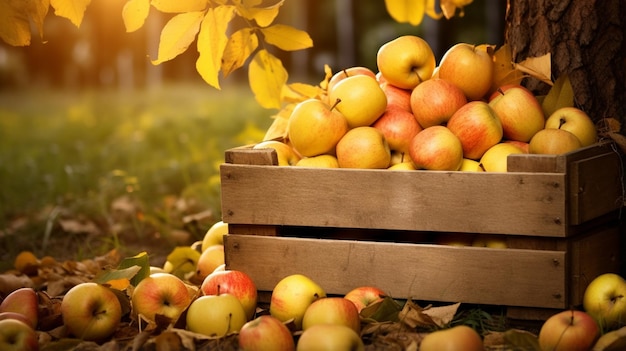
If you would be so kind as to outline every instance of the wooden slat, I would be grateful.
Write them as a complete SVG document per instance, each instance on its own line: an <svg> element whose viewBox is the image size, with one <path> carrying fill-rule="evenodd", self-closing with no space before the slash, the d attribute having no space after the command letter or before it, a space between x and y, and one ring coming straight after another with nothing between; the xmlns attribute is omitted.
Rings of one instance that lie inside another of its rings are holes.
<svg viewBox="0 0 626 351"><path fill-rule="evenodd" d="M401 230L509 234L563 237L567 235L566 188L565 175L560 173L483 173L461 172L320 169L293 167L272 167L224 164L221 166L222 218L225 222L237 224L280 225Z"/></svg>
<svg viewBox="0 0 626 351"><path fill-rule="evenodd" d="M225 153L225 162L233 164L256 165L278 165L278 160L276 151L272 148L254 149L248 146L227 150Z"/></svg>
<svg viewBox="0 0 626 351"><path fill-rule="evenodd" d="M320 284L328 294L344 294L357 286L370 285L382 287L393 297L422 300L549 308L566 308L568 304L565 288L566 252L505 249L495 249L448 246L366 242L347 240L336 240L238 235L225 236L226 268L242 270L251 276L260 291L271 291L278 281L288 275L298 273L305 274Z"/></svg>

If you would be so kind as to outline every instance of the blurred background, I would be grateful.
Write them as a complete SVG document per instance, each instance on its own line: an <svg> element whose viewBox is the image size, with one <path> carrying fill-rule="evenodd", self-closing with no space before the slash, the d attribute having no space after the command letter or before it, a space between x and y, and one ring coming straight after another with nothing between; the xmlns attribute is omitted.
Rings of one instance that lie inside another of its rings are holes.
<svg viewBox="0 0 626 351"><path fill-rule="evenodd" d="M146 24L138 32L126 33L121 14L125 0L93 0L88 7L82 24L78 29L66 19L54 16L51 9L45 22L43 41L35 34L29 47L12 47L0 41L0 271L10 268L17 253L27 249L39 256L50 255L59 259L92 257L115 247L130 255L148 250L153 264L160 264L174 245L186 245L201 238L209 227L221 218L220 205L219 166L227 149L261 141L275 111L262 109L256 102L248 86L246 70L240 70L222 81L222 90L213 89L202 80L195 69L197 54L194 44L183 54L171 61L154 67L149 60L156 57L161 29L168 18L156 12L151 13ZM307 31L313 39L314 48L293 53L277 52L290 74L289 81L316 84L324 78L323 68L326 63L335 71L358 64L376 70L375 57L379 46L400 35L415 34L427 39L439 59L448 48L457 42L503 44L505 0L476 0L466 8L462 16L436 21L426 17L419 27L396 23L388 15L383 1L325 0L285 1L277 21Z"/></svg>

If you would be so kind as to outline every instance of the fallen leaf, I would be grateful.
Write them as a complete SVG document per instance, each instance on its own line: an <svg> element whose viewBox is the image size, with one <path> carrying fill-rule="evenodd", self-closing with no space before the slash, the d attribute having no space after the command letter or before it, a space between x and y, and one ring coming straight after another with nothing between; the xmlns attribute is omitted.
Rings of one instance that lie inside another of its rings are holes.
<svg viewBox="0 0 626 351"><path fill-rule="evenodd" d="M563 73L556 81L542 101L541 105L546 119L554 112L560 108L574 106L574 92L568 75Z"/></svg>
<svg viewBox="0 0 626 351"><path fill-rule="evenodd" d="M551 79L551 53L546 54L538 57L530 57L519 63L514 63L514 68L528 75L542 81L548 85L552 85L553 83Z"/></svg>

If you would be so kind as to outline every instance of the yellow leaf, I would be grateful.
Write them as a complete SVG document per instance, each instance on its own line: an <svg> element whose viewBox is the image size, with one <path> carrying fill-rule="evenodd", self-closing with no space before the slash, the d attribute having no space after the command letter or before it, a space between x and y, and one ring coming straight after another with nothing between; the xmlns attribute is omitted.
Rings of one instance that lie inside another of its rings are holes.
<svg viewBox="0 0 626 351"><path fill-rule="evenodd" d="M542 106L545 118L547 118L555 111L560 108L574 106L574 94L568 74L564 74L558 78L545 97L542 102Z"/></svg>
<svg viewBox="0 0 626 351"><path fill-rule="evenodd" d="M547 84L552 85L551 74L551 57L550 52L546 54L538 57L530 57L523 61L513 65L516 69L531 76L544 82Z"/></svg>
<svg viewBox="0 0 626 351"><path fill-rule="evenodd" d="M313 46L312 40L307 32L295 28L288 25L281 24L277 24L272 26L260 29L266 42L286 51L294 51L309 48Z"/></svg>
<svg viewBox="0 0 626 351"><path fill-rule="evenodd" d="M332 77L333 73L331 67L327 64L325 64L324 67L325 76L324 78L320 83L320 87L325 90L327 90L329 81Z"/></svg>
<svg viewBox="0 0 626 351"><path fill-rule="evenodd" d="M464 6L471 4L473 0L441 0L440 5L444 16L448 19L452 18L455 15L457 8L460 10L459 16L462 17L465 15L463 10Z"/></svg>
<svg viewBox="0 0 626 351"><path fill-rule="evenodd" d="M125 27L127 32L133 32L137 30L142 27L149 13L150 7L150 0L128 0L125 4L123 8L122 15L124 21Z"/></svg>
<svg viewBox="0 0 626 351"><path fill-rule="evenodd" d="M285 85L283 92L283 100L290 102L298 102L303 101L307 99L314 98L318 98L325 92L318 86L301 83L291 83L293 84Z"/></svg>
<svg viewBox="0 0 626 351"><path fill-rule="evenodd" d="M8 44L14 46L26 46L30 44L31 36L30 26L28 16L28 7L26 2L18 1L10 1L2 0L0 3L0 38Z"/></svg>
<svg viewBox="0 0 626 351"><path fill-rule="evenodd" d="M226 77L235 70L243 66L245 62L256 49L258 46L258 37L252 28L247 27L239 30L232 34L228 41L224 51L221 68L224 76Z"/></svg>
<svg viewBox="0 0 626 351"><path fill-rule="evenodd" d="M426 8L426 0L385 0L386 9L389 14L396 22L403 23L408 23L414 26L421 24Z"/></svg>
<svg viewBox="0 0 626 351"><path fill-rule="evenodd" d="M237 7L237 10L241 16L247 19L252 20L256 22L258 26L262 27L266 27L270 25L278 15L280 7L284 4L284 0L281 0L269 6L265 7L256 7L262 3L261 1L256 1L236 0L235 3Z"/></svg>
<svg viewBox="0 0 626 351"><path fill-rule="evenodd" d="M273 122L267 130L263 138L264 141L269 140L283 140L287 137L288 133L288 124L289 118L278 115L273 117Z"/></svg>
<svg viewBox="0 0 626 351"><path fill-rule="evenodd" d="M436 8L435 7L435 0L427 0L426 3L425 13L430 17L434 19L438 20L442 18L443 14L442 12L437 12Z"/></svg>
<svg viewBox="0 0 626 351"><path fill-rule="evenodd" d="M80 27L83 19L84 13L91 0L50 0L50 3L55 10L55 15L69 19L76 27Z"/></svg>
<svg viewBox="0 0 626 351"><path fill-rule="evenodd" d="M257 52L249 66L249 83L257 101L263 108L274 108L279 109L281 105L281 99L283 87L286 83L288 78L288 74L281 61L266 50L264 49Z"/></svg>
<svg viewBox="0 0 626 351"><path fill-rule="evenodd" d="M522 73L514 68L512 61L512 55L510 45L505 44L497 50L496 50L493 57L494 63L494 77L491 91L495 91L501 86L509 84L520 84L523 77Z"/></svg>
<svg viewBox="0 0 626 351"><path fill-rule="evenodd" d="M156 65L174 58L185 51L194 40L199 30L205 12L199 11L178 14L170 19L163 28L161 33L157 59L151 62Z"/></svg>
<svg viewBox="0 0 626 351"><path fill-rule="evenodd" d="M196 69L205 81L210 85L220 90L219 77L219 73L222 63L222 59L228 40L226 33L230 21L233 17L235 12L235 6L221 5L214 8L209 9L202 22L197 44L199 56L196 62Z"/></svg>
<svg viewBox="0 0 626 351"><path fill-rule="evenodd" d="M207 0L183 0L185 1L177 0L152 0L151 2L154 7L158 10L165 13L176 13L193 12L205 10L207 5Z"/></svg>
<svg viewBox="0 0 626 351"><path fill-rule="evenodd" d="M29 4L29 17L35 25L41 38L43 39L43 27L44 21L49 9L50 5L50 0L26 0L25 2Z"/></svg>

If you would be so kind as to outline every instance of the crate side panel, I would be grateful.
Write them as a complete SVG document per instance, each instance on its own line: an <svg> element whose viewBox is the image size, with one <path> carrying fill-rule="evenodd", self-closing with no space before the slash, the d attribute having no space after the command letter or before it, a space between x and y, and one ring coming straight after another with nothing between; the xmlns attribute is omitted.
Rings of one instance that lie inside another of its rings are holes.
<svg viewBox="0 0 626 351"><path fill-rule="evenodd" d="M567 235L566 188L565 174L535 173L491 173L375 170L315 169L295 167L269 167L222 164L221 169L222 201L222 217L225 222L239 224L281 225L426 231L442 231L476 233L515 234L562 237Z"/></svg>
<svg viewBox="0 0 626 351"><path fill-rule="evenodd" d="M316 281L330 294L344 294L355 287L369 285L383 287L387 293L396 298L412 298L422 300L552 308L563 308L567 306L565 290L565 263L565 253L558 251L507 250L465 247L466 248L432 245L362 242L358 241L229 235L225 238L226 268L242 270L249 274L255 282L259 290L271 291L278 281L288 275L298 273L304 274Z"/></svg>

